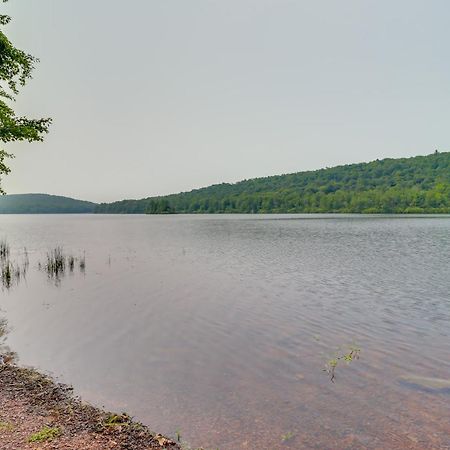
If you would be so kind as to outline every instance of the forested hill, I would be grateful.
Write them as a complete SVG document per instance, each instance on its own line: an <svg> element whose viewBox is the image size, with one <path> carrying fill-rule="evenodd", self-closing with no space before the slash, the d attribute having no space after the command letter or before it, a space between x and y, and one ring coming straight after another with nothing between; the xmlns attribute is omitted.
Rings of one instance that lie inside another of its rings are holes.
<svg viewBox="0 0 450 450"><path fill-rule="evenodd" d="M138 200L125 200L113 203L98 205L95 211L99 213L147 213L151 214L174 213L450 213L450 152L407 158L378 160L368 163L354 164L312 171L247 180L232 184L224 183L184 193Z"/></svg>
<svg viewBox="0 0 450 450"><path fill-rule="evenodd" d="M63 213L90 213L94 212L96 204L90 202L78 200L66 197L43 194L18 194L12 195L0 196L0 214L34 214Z"/></svg>

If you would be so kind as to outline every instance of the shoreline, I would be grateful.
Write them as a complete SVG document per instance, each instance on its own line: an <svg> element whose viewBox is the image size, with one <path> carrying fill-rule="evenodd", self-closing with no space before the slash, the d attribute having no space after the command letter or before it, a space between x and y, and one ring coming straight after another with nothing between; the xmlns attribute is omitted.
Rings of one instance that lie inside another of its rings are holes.
<svg viewBox="0 0 450 450"><path fill-rule="evenodd" d="M11 364L1 364L0 369L0 436L1 448L5 450L30 449L83 449L87 450L120 449L128 450L163 449L182 450L181 445L166 437L151 431L147 426L135 421L126 413L112 413L84 402L73 394L73 387L58 382L34 369L21 367Z"/></svg>

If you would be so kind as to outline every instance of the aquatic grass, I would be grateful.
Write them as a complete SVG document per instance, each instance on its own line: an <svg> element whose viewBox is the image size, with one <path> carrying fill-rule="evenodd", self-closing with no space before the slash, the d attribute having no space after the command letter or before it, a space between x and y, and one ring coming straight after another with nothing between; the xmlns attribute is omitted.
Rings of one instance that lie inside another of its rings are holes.
<svg viewBox="0 0 450 450"><path fill-rule="evenodd" d="M48 252L47 253L47 261L45 267L46 271L50 277L58 278L60 274L64 273L66 266L66 259L63 252L63 247L58 246Z"/></svg>
<svg viewBox="0 0 450 450"><path fill-rule="evenodd" d="M63 275L68 271L72 273L78 268L81 273L85 273L86 267L86 257L84 251L82 257L76 257L72 254L66 255L62 246L56 246L48 251L44 262L38 261L37 267L39 271L44 270L50 279L54 280L58 285ZM6 239L0 240L0 281L3 288L9 289L15 284L17 284L26 277L30 265L30 261L28 251L26 247L23 248L23 252L19 253L17 260L12 260L10 247Z"/></svg>
<svg viewBox="0 0 450 450"><path fill-rule="evenodd" d="M25 275L29 267L29 257L28 252L26 247L24 247L23 260L22 271L24 275Z"/></svg>
<svg viewBox="0 0 450 450"><path fill-rule="evenodd" d="M66 255L62 246L58 246L47 252L47 258L45 263L43 265L40 261L38 265L39 271L43 268L50 278L55 280L58 283L63 275L68 271L72 274L75 270L75 267L78 265L80 272L84 273L86 266L85 253L82 257L78 258L71 254Z"/></svg>
<svg viewBox="0 0 450 450"><path fill-rule="evenodd" d="M13 266L13 274L14 278L18 281L20 280L22 273L22 271L20 267L18 266Z"/></svg>
<svg viewBox="0 0 450 450"><path fill-rule="evenodd" d="M32 443L33 442L39 442L50 441L58 437L62 434L61 429L58 427L51 427L45 426L38 432L33 434L29 437L28 442Z"/></svg>
<svg viewBox="0 0 450 450"><path fill-rule="evenodd" d="M0 273L1 283L4 288L9 289L15 284L18 284L21 279L26 277L27 272L29 267L29 262L28 253L25 247L24 251L23 260L22 264L12 260L10 254L10 248L5 239L0 242Z"/></svg>
<svg viewBox="0 0 450 450"><path fill-rule="evenodd" d="M10 249L9 245L6 240L7 239L4 239L0 241L0 259L6 259L9 257L10 253Z"/></svg>
<svg viewBox="0 0 450 450"><path fill-rule="evenodd" d="M27 269L26 267L22 267L13 263L9 260L5 260L7 261L0 262L0 275L3 288L10 289L14 284L18 284L21 278L25 278L26 273Z"/></svg>
<svg viewBox="0 0 450 450"><path fill-rule="evenodd" d="M79 268L82 273L84 273L86 268L86 264L85 253L82 254L84 255L80 258L79 263Z"/></svg>
<svg viewBox="0 0 450 450"><path fill-rule="evenodd" d="M69 255L67 258L68 268L69 266L69 271L72 273L74 270L75 263L75 259L73 255Z"/></svg>
<svg viewBox="0 0 450 450"><path fill-rule="evenodd" d="M3 261L1 264L1 275L2 285L8 289L12 286L13 274L13 269L12 265L8 259L7 261Z"/></svg>

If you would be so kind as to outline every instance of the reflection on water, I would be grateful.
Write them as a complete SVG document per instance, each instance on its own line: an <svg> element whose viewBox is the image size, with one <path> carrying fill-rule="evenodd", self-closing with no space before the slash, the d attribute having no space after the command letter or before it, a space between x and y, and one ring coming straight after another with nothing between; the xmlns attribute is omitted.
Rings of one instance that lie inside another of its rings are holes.
<svg viewBox="0 0 450 450"><path fill-rule="evenodd" d="M58 288L37 270L28 271L26 282L2 292L0 305L9 324L8 345L20 354L21 363L38 366L73 384L83 397L111 409L129 411L158 431L173 435L177 429L194 446L225 449L253 448L257 449L300 448L317 449L421 449L446 448L450 431L450 397L446 388L450 375L450 219L444 218L333 216L320 217L252 216L0 216L0 236L8 236L12 253L27 247L32 269L57 242L64 246L65 254L80 258L85 249L90 269L82 276L67 276ZM323 369L328 362L338 358L335 384ZM345 358L354 346L361 350L360 359L347 364Z"/></svg>

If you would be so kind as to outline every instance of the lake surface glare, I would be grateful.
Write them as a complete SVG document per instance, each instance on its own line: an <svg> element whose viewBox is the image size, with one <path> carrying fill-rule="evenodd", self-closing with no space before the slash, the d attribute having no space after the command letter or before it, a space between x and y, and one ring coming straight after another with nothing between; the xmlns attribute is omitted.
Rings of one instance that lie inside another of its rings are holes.
<svg viewBox="0 0 450 450"><path fill-rule="evenodd" d="M71 383L84 400L117 411L126 410L158 432L174 436L177 430L190 445L223 450L247 449L450 449L450 217L230 215L172 216L45 215L25 216L0 216L0 238L6 238L18 259L26 246L30 264L27 276L19 284L0 291L0 319L6 319L8 332L2 345L17 353L19 364L34 366L57 377L62 382ZM66 275L57 284L37 267L48 251L58 245L73 256L85 255L86 271ZM337 364L335 383L323 369L336 352L346 352L353 345L361 349L360 360ZM420 377L442 379L438 386Z"/></svg>

